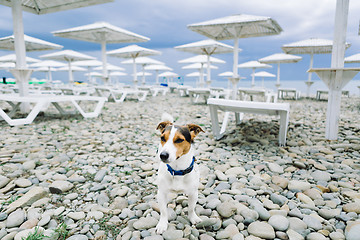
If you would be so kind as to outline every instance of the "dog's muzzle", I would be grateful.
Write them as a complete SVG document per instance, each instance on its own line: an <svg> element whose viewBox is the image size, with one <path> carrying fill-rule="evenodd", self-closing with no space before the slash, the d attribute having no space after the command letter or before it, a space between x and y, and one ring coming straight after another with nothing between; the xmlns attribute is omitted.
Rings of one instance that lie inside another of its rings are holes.
<svg viewBox="0 0 360 240"><path fill-rule="evenodd" d="M160 158L163 162L167 163L169 160L169 153L167 152L161 152L160 154Z"/></svg>

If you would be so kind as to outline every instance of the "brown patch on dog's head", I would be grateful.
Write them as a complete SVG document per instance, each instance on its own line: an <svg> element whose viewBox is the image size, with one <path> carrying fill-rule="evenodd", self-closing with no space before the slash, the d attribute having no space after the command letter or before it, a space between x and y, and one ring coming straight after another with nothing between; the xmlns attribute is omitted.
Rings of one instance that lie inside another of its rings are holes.
<svg viewBox="0 0 360 240"><path fill-rule="evenodd" d="M190 135L189 131L186 135L186 129L185 131L183 127L178 127L173 139L173 142L177 150L176 153L176 158L178 158L188 153L191 147L191 140L190 138L189 140ZM185 132L185 136L184 134ZM189 136L187 136L188 134Z"/></svg>
<svg viewBox="0 0 360 240"><path fill-rule="evenodd" d="M199 126L195 124L189 124L185 125L187 126L190 132L191 136L191 141L193 141L196 136L201 132L204 132L202 128Z"/></svg>
<svg viewBox="0 0 360 240"><path fill-rule="evenodd" d="M166 127L171 125L173 124L169 121L164 121L166 122L160 122L157 127L156 130L158 130L162 133L165 129Z"/></svg>

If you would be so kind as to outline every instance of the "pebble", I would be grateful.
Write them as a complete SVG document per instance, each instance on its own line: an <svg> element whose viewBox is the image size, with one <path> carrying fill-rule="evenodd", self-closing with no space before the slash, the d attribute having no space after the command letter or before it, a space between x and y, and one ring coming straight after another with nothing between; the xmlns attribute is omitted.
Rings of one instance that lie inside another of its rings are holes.
<svg viewBox="0 0 360 240"><path fill-rule="evenodd" d="M162 234L162 235L165 240L177 240L182 238L183 236L183 231L179 230L168 230L166 231Z"/></svg>
<svg viewBox="0 0 360 240"><path fill-rule="evenodd" d="M24 210L20 209L17 209L17 210L9 214L6 221L6 226L7 228L11 228L19 226L24 222L25 218L25 214Z"/></svg>
<svg viewBox="0 0 360 240"><path fill-rule="evenodd" d="M320 221L316 218L311 216L306 215L305 217L304 215L303 221L308 227L313 229L317 231L322 229L322 225Z"/></svg>
<svg viewBox="0 0 360 240"><path fill-rule="evenodd" d="M59 189L61 192L60 193L69 191L71 189L74 187L74 183L73 185L72 183L68 181L58 180L59 181L55 181L48 187L50 188Z"/></svg>
<svg viewBox="0 0 360 240"><path fill-rule="evenodd" d="M275 232L272 226L269 224L265 222L261 222L258 221L254 222L249 225L247 231L248 229L249 234L253 235L260 238L270 239L274 239L275 237Z"/></svg>
<svg viewBox="0 0 360 240"><path fill-rule="evenodd" d="M17 187L24 188L28 187L32 185L32 182L30 180L26 179L23 179L21 178L16 180L15 179L14 183Z"/></svg>
<svg viewBox="0 0 360 240"><path fill-rule="evenodd" d="M281 215L272 215L268 221L268 222L275 230L282 231L286 231L288 229L289 225L290 224L288 219L285 217Z"/></svg>
<svg viewBox="0 0 360 240"><path fill-rule="evenodd" d="M134 228L139 230L148 229L152 228L156 226L158 222L158 220L152 217L149 217L145 218L141 218L132 224Z"/></svg>
<svg viewBox="0 0 360 240"><path fill-rule="evenodd" d="M304 191L308 189L310 189L311 185L310 183L296 180L291 180L290 182L289 180L288 186L287 186L289 190L293 190Z"/></svg>

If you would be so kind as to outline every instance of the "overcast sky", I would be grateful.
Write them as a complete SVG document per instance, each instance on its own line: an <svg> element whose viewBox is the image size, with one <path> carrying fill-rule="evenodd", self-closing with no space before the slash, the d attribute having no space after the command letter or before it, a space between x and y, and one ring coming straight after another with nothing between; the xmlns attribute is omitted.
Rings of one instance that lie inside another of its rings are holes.
<svg viewBox="0 0 360 240"><path fill-rule="evenodd" d="M187 74L190 70L182 70L177 61L194 55L177 51L172 47L205 39L204 36L188 30L186 26L190 24L236 14L246 14L273 17L284 30L281 34L276 36L241 39L238 46L244 50L239 55L239 63L258 59L275 53L282 52L281 45L313 37L333 39L333 31L336 0L202 0L155 0L151 1L145 0L139 0L125 1L115 0L115 2L44 15L37 15L24 12L23 16L25 34L62 45L67 49L73 49L100 58L100 45L74 40L61 38L52 36L51 32L101 21L105 21L114 25L151 38L149 42L139 44L139 45L161 51L162 55L153 58L163 61L181 75ZM360 36L358 36L359 23L360 1L351 0L350 5L348 22L347 41L353 45L347 50L346 57L360 52ZM281 68L281 78L288 80L307 80L307 71L309 63L309 56L302 54L303 60L296 64L283 64ZM0 5L0 37L12 35L12 23L11 8ZM213 70L213 78L219 73L232 70L232 54L216 55L228 63L218 66L219 70ZM330 54L315 56L314 67L330 67ZM130 44L108 44L108 50L116 49ZM123 59L108 57L108 61L118 65ZM239 73L249 78L249 70L240 69ZM28 53L33 58L48 52ZM272 67L269 72L276 73L276 67ZM8 54L8 51L0 51L0 55ZM232 46L234 41L223 41ZM122 65L130 72L131 67Z"/></svg>

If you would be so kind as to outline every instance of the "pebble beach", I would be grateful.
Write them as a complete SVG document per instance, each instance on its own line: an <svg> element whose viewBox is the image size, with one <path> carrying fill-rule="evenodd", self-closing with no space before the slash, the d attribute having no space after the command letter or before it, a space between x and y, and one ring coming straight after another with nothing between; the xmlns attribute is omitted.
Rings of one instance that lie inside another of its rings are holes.
<svg viewBox="0 0 360 240"><path fill-rule="evenodd" d="M0 140L0 240L19 240L38 230L51 239L85 240L90 239L159 240L192 239L209 240L213 239L256 240L261 239L360 240L360 97L342 98L339 140L330 142L324 138L327 102L304 99L295 101L278 100L290 103L290 116L286 147L278 147L278 122L275 117L246 114L242 123L237 127L233 118L229 123L228 134L221 140L215 141L212 134L209 107L204 104L191 104L189 98L179 97L176 93L149 98L144 102L128 101L121 103L107 102L99 118L84 119L79 115L61 117L53 106L30 125L10 127L2 120ZM159 218L159 207L156 201L157 188L155 184L158 162L155 157L160 135L156 128L164 111L173 116L177 124L195 123L201 126L205 132L198 135L195 143L197 163L201 173L199 196L196 211L203 221L193 226L187 218L187 197L182 195L174 196L169 203L169 229L161 235L156 235L155 228Z"/></svg>

